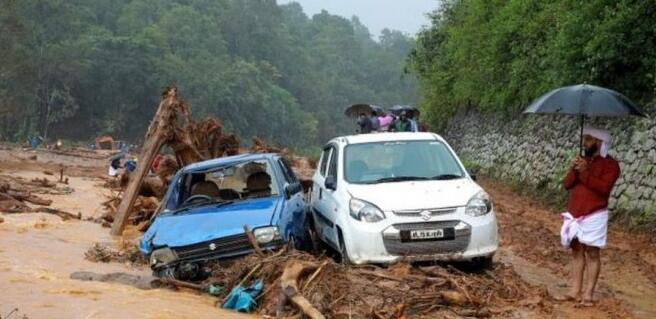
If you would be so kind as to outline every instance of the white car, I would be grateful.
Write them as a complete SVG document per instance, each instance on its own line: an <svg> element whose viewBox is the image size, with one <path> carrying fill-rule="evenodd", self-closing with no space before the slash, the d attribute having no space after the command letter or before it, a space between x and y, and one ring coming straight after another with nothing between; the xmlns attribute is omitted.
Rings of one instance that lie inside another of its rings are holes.
<svg viewBox="0 0 656 319"><path fill-rule="evenodd" d="M401 260L414 261L441 260L472 260L488 267L498 247L497 222L493 207L487 194L468 173L450 146L436 133L382 133L339 137L332 140L324 147L319 164L313 178L310 205L315 232L321 240L341 253L343 261L356 264L371 263L393 263Z"/></svg>

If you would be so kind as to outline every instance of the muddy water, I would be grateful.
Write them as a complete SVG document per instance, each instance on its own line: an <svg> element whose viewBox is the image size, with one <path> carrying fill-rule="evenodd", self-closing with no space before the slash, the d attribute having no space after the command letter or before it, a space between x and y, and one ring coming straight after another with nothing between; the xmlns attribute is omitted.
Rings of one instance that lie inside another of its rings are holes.
<svg viewBox="0 0 656 319"><path fill-rule="evenodd" d="M0 223L0 292L0 316L16 307L30 318L242 318L252 318L216 308L214 298L189 292L175 292L163 289L143 290L118 284L69 280L70 273L77 271L91 271L97 273L124 272L140 275L149 275L148 269L134 269L127 265L112 263L108 264L94 263L84 260L84 252L95 242L116 244L116 240L108 236L108 230L94 223L82 221L62 221L56 215L40 214L3 215L4 223ZM99 203L104 200L102 194L105 190L95 186L100 181L70 176L69 185L76 190L73 194L65 196L42 196L54 200L53 207L67 210L74 213L81 212L84 217L97 215ZM37 172L18 172L11 174L30 178L43 176Z"/></svg>

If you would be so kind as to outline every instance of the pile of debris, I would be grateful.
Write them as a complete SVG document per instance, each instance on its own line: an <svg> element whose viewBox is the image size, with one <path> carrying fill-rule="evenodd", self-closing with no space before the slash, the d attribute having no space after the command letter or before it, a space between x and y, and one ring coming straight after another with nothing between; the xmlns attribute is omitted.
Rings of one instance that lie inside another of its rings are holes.
<svg viewBox="0 0 656 319"><path fill-rule="evenodd" d="M475 317L503 316L516 310L517 304L547 314L551 311L551 301L546 290L531 286L525 282L508 266L496 264L493 270L481 272L466 272L449 265L445 266L433 264L422 266L414 266L402 262L386 268L375 266L349 266L337 263L328 257L318 257L302 252L284 249L275 253L255 254L229 262L217 262L212 266L210 277L201 283L190 283L170 281L180 287L197 289L206 292L209 287L223 287L219 296L220 306L234 287L247 287L259 279L264 283L263 292L256 297L257 307L255 312L266 317L355 318L447 318L454 316Z"/></svg>
<svg viewBox="0 0 656 319"><path fill-rule="evenodd" d="M43 194L62 195L69 194L73 191L70 187L66 186L59 187L58 184L68 184L68 179L63 179L63 172L59 181L51 181L46 178L36 178L29 180L19 177L4 175L0 176L0 210L4 213L22 213L39 212L57 215L65 220L73 218L77 220L81 218L80 214L75 215L67 212L56 209L48 208L52 203L52 200L43 198L35 194ZM27 203L40 206L35 208L28 205Z"/></svg>
<svg viewBox="0 0 656 319"><path fill-rule="evenodd" d="M140 231L145 232L149 226L154 215L160 204L161 198L150 196L139 196L136 201L132 209L132 212L129 218L130 224L136 227ZM102 203L105 211L100 217L94 220L103 226L109 228L113 222L116 214L117 208L121 200L120 193L112 193L107 200Z"/></svg>
<svg viewBox="0 0 656 319"><path fill-rule="evenodd" d="M254 137L252 140L253 143L250 149L250 153L277 153L287 161L290 166L296 166L298 158L291 153L288 148L281 148L273 146L267 145L264 141L257 137Z"/></svg>
<svg viewBox="0 0 656 319"><path fill-rule="evenodd" d="M161 201L173 176L181 167L201 161L240 153L240 142L234 134L225 134L220 120L211 116L198 121L192 120L190 107L177 96L177 88L170 86L163 93L163 98L149 127L139 161L141 163L133 173L123 172L116 181L108 181L107 187L120 192L107 200L104 205L108 211L103 218L103 224L113 223L111 232L116 236L122 233L124 227L129 224L138 224L141 231L147 229L149 222L158 211L159 202L154 206L154 199ZM256 153L279 153L297 173L305 189L309 189L313 168L312 163L304 158L293 155L288 149L269 146L256 136L249 152ZM163 156L159 155L165 145L174 153ZM151 163L157 160L158 164L154 174L149 174Z"/></svg>
<svg viewBox="0 0 656 319"><path fill-rule="evenodd" d="M106 263L111 262L126 263L135 266L146 266L146 261L141 253L137 248L136 245L128 244L123 245L122 249L113 249L107 245L96 243L85 253L85 259L94 262L99 262Z"/></svg>

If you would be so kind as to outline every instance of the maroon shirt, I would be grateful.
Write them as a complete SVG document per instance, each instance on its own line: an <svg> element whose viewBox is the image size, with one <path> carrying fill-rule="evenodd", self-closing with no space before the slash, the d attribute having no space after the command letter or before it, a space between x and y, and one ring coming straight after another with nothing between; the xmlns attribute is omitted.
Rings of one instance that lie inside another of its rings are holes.
<svg viewBox="0 0 656 319"><path fill-rule="evenodd" d="M566 189L570 191L570 195L568 203L568 209L571 215L576 218L589 214L601 209L607 208L608 204L608 200L613 187L620 174L620 170L618 162L610 156L604 158L600 156L592 158L586 158L588 163L585 171L580 172L570 169L563 182Z"/></svg>

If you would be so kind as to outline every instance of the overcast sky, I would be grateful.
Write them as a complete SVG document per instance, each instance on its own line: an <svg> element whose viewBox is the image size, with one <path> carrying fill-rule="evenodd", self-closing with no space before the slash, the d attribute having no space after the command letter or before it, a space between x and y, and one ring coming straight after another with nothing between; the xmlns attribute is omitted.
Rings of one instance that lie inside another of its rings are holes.
<svg viewBox="0 0 656 319"><path fill-rule="evenodd" d="M399 30L412 35L416 34L423 25L427 25L429 21L425 14L437 9L440 0L278 0L279 5L292 2L298 2L303 6L305 13L311 16L320 12L324 9L333 14L343 16L350 19L354 15L358 16L361 22L368 27L373 36L379 35L381 30L385 28Z"/></svg>

